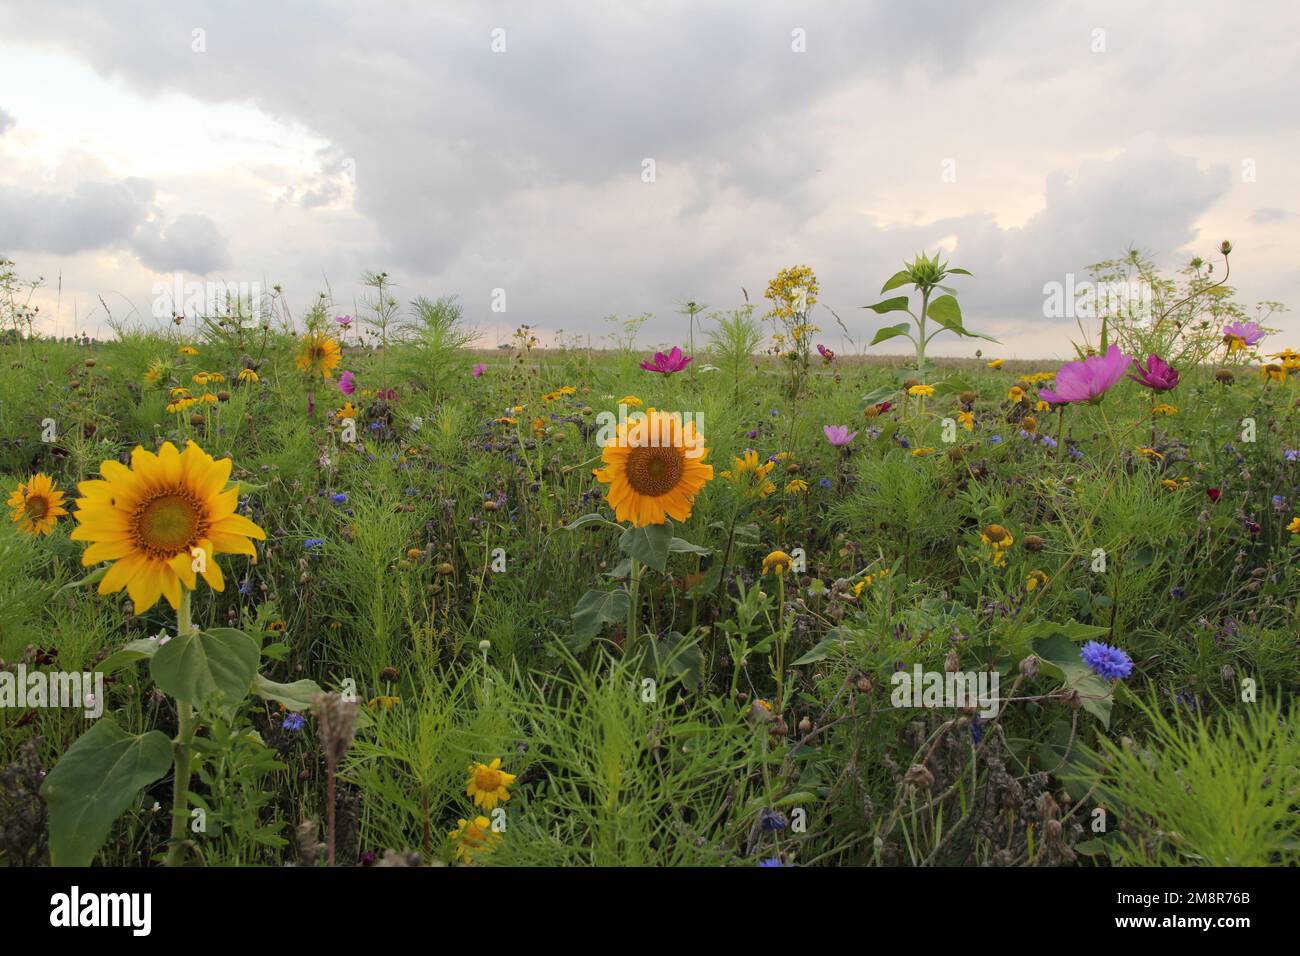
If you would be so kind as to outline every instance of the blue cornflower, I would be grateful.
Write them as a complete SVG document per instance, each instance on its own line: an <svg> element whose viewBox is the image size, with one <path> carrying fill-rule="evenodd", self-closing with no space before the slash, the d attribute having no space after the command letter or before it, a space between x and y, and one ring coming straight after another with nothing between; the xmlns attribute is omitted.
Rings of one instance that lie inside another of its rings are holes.
<svg viewBox="0 0 1300 956"><path fill-rule="evenodd" d="M344 504L348 502L348 497L346 493L336 493L331 496L331 501L336 504Z"/></svg>
<svg viewBox="0 0 1300 956"><path fill-rule="evenodd" d="M823 477L819 479L818 483L821 488L828 491L834 487L833 482L829 478Z"/></svg>
<svg viewBox="0 0 1300 956"><path fill-rule="evenodd" d="M1096 641L1088 641L1081 650L1081 658L1095 673L1106 679L1123 679L1131 675L1134 663L1125 651Z"/></svg>
<svg viewBox="0 0 1300 956"><path fill-rule="evenodd" d="M760 811L759 818L761 829L765 831L781 831L785 829L787 824L786 818L779 812L765 808Z"/></svg>
<svg viewBox="0 0 1300 956"><path fill-rule="evenodd" d="M977 716L972 721L970 725L970 731L972 739L975 744L979 744L982 740L984 736L981 719Z"/></svg>
<svg viewBox="0 0 1300 956"><path fill-rule="evenodd" d="M305 540L304 544L304 550L316 550L324 545L324 539L318 538L313 538Z"/></svg>
<svg viewBox="0 0 1300 956"><path fill-rule="evenodd" d="M1281 495L1274 495L1272 498L1272 504L1275 510L1281 511L1285 509L1286 505L1286 499Z"/></svg>
<svg viewBox="0 0 1300 956"><path fill-rule="evenodd" d="M1285 449L1284 454L1285 460L1289 462L1300 462L1300 449Z"/></svg>
<svg viewBox="0 0 1300 956"><path fill-rule="evenodd" d="M989 440L990 444L1000 444L1003 440L1001 435L994 435L990 436Z"/></svg>
<svg viewBox="0 0 1300 956"><path fill-rule="evenodd" d="M1046 435L1042 435L1040 438L1040 443L1049 448L1054 449L1058 447L1057 441Z"/></svg>
<svg viewBox="0 0 1300 956"><path fill-rule="evenodd" d="M760 867L782 867L783 865L778 856L759 861L758 866Z"/></svg>
<svg viewBox="0 0 1300 956"><path fill-rule="evenodd" d="M300 731L305 724L305 716L299 713L289 713L285 715L283 722L283 729L289 732L295 732Z"/></svg>

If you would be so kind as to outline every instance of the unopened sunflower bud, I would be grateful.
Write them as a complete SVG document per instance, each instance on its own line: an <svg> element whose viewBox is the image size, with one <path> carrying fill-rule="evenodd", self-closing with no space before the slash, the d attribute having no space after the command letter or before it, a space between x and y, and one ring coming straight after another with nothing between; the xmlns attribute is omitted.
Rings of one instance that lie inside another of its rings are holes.
<svg viewBox="0 0 1300 956"><path fill-rule="evenodd" d="M418 548L410 548L406 553L407 559L414 562L421 560L424 556L424 552Z"/></svg>
<svg viewBox="0 0 1300 956"><path fill-rule="evenodd" d="M1230 385L1235 381L1235 375L1229 370L1225 369L1221 369L1215 372L1215 380L1221 384Z"/></svg>
<svg viewBox="0 0 1300 956"><path fill-rule="evenodd" d="M438 574L445 576L451 575L454 571L453 565L449 562L443 562L438 566L437 571Z"/></svg>
<svg viewBox="0 0 1300 956"><path fill-rule="evenodd" d="M498 505L495 499L488 499L484 501L483 506L484 510L491 511L497 511Z"/></svg>
<svg viewBox="0 0 1300 956"><path fill-rule="evenodd" d="M965 391L960 394L960 400L966 404L973 404L978 398L978 393L973 391Z"/></svg>
<svg viewBox="0 0 1300 956"><path fill-rule="evenodd" d="M1232 245L1230 241L1225 240L1221 243L1220 250L1221 254L1226 256L1230 254L1232 250Z"/></svg>
<svg viewBox="0 0 1300 956"><path fill-rule="evenodd" d="M203 415L196 413L191 415L190 420L190 425L193 427L202 427L205 421Z"/></svg>
<svg viewBox="0 0 1300 956"><path fill-rule="evenodd" d="M395 668L390 666L384 668L380 674L381 680L390 683L400 681L400 672Z"/></svg>
<svg viewBox="0 0 1300 956"><path fill-rule="evenodd" d="M1043 538L1037 535L1026 535L1023 541L1023 546L1027 551L1034 552L1039 552L1043 550L1045 543Z"/></svg>

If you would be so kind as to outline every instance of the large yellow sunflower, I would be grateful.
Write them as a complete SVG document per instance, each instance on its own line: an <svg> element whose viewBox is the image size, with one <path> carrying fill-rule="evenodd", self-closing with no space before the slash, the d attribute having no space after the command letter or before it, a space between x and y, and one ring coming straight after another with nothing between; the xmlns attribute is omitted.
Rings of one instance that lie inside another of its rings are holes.
<svg viewBox="0 0 1300 956"><path fill-rule="evenodd" d="M192 590L196 585L196 569L214 590L224 590L224 579L214 556L223 552L256 556L250 537L265 541L265 531L235 511L238 501L238 484L226 487L232 464L230 459L215 460L191 440L182 453L167 441L156 455L139 446L132 452L130 469L116 461L101 462L102 480L81 481L73 540L92 542L82 556L83 565L114 562L99 584L99 594L115 593L126 587L139 615L164 596L177 609L182 586ZM203 551L201 560L194 549Z"/></svg>
<svg viewBox="0 0 1300 956"><path fill-rule="evenodd" d="M331 379L333 371L341 362L341 349L337 341L322 333L310 333L303 338L296 361L297 368L309 374L318 374L324 379Z"/></svg>
<svg viewBox="0 0 1300 956"><path fill-rule="evenodd" d="M19 482L6 503L11 509L11 519L22 533L35 537L52 533L58 518L69 514L63 506L64 493L56 490L54 481L43 473L38 473L26 482Z"/></svg>
<svg viewBox="0 0 1300 956"><path fill-rule="evenodd" d="M635 527L664 523L667 516L681 522L689 519L694 498L714 475L713 465L703 464L708 453L703 435L696 430L694 422L683 423L681 415L661 412L652 408L643 416L638 415L619 424L616 436L601 449L605 467L592 471L599 481L609 484L607 495L619 521L631 521Z"/></svg>

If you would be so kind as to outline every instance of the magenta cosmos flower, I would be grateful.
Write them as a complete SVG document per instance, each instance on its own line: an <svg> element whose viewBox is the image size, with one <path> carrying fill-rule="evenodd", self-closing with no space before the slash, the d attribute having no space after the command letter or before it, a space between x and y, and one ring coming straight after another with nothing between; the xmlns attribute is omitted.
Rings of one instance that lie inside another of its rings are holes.
<svg viewBox="0 0 1300 956"><path fill-rule="evenodd" d="M1244 347L1254 346L1265 337L1266 333L1259 325L1252 321L1230 323L1223 328L1224 342L1228 345L1230 351L1235 351Z"/></svg>
<svg viewBox="0 0 1300 956"><path fill-rule="evenodd" d="M475 379L480 378L486 370L486 364L481 362L474 365L472 369L472 374Z"/></svg>
<svg viewBox="0 0 1300 956"><path fill-rule="evenodd" d="M645 361L639 364L642 369L667 375L681 371L692 361L691 357L684 356L680 348L675 347L666 355L661 352L655 353L653 362Z"/></svg>
<svg viewBox="0 0 1300 956"><path fill-rule="evenodd" d="M824 425L823 431L829 443L834 446L839 447L845 446L854 440L859 433L855 431L850 433L848 427L844 425Z"/></svg>
<svg viewBox="0 0 1300 956"><path fill-rule="evenodd" d="M1178 385L1181 374L1156 355L1152 353L1144 364L1135 363L1133 371L1129 378L1142 386L1158 392L1170 391Z"/></svg>
<svg viewBox="0 0 1300 956"><path fill-rule="evenodd" d="M1102 395L1122 378L1132 362L1131 358L1123 354L1117 346L1111 345L1104 356L1090 356L1084 360L1065 364L1057 372L1054 384L1056 389L1044 389L1040 391L1040 398L1052 405L1060 404L1098 401Z"/></svg>
<svg viewBox="0 0 1300 956"><path fill-rule="evenodd" d="M340 391L345 395L350 396L354 394L356 390L356 382L354 373L350 371L344 371L340 377L337 386Z"/></svg>
<svg viewBox="0 0 1300 956"><path fill-rule="evenodd" d="M351 326L353 319L351 316L343 315L345 316L337 316L334 321L345 330Z"/></svg>
<svg viewBox="0 0 1300 956"><path fill-rule="evenodd" d="M819 343L817 346L818 351L826 363L832 362L835 358L835 353L830 349Z"/></svg>

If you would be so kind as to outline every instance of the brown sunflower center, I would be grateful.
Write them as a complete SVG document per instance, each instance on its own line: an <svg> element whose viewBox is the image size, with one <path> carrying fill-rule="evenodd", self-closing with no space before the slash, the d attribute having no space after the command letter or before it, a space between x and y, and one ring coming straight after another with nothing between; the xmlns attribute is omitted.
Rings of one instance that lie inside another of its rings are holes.
<svg viewBox="0 0 1300 956"><path fill-rule="evenodd" d="M206 524L204 509L195 497L184 491L167 491L154 496L141 504L135 514L134 532L138 545L153 556L167 558L191 548L197 541Z"/></svg>
<svg viewBox="0 0 1300 956"><path fill-rule="evenodd" d="M684 472L684 457L681 449L673 446L650 446L634 448L629 455L626 472L628 482L634 491L641 495L656 497L666 494L678 484Z"/></svg>
<svg viewBox="0 0 1300 956"><path fill-rule="evenodd" d="M480 768L474 775L475 786L477 790L490 792L497 790L501 783L501 776L499 771L488 768Z"/></svg>
<svg viewBox="0 0 1300 956"><path fill-rule="evenodd" d="M50 509L48 499L38 495L28 496L24 504L24 509L27 517L33 520L40 520L44 518L48 515Z"/></svg>

